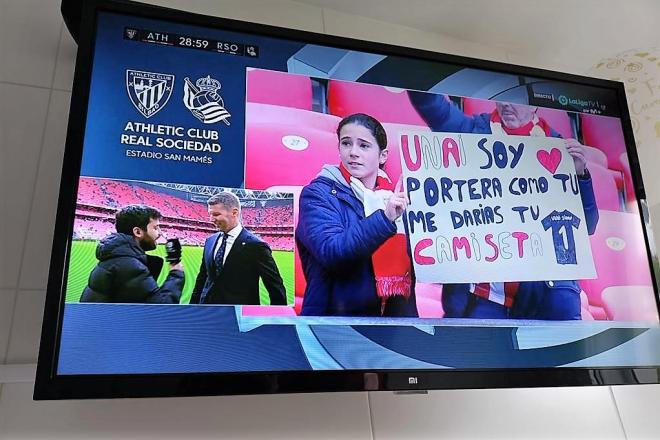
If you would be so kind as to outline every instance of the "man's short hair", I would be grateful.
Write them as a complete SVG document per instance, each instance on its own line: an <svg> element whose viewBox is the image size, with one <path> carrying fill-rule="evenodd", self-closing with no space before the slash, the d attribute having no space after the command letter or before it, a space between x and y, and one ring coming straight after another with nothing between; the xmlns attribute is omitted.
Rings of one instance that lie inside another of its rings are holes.
<svg viewBox="0 0 660 440"><path fill-rule="evenodd" d="M132 235L134 227L138 227L143 230L146 230L147 226L152 219L157 220L161 219L162 217L161 213L156 209L146 205L129 205L119 210L115 215L115 224L117 232Z"/></svg>
<svg viewBox="0 0 660 440"><path fill-rule="evenodd" d="M233 193L226 191L214 195L210 197L207 201L207 206L216 205L220 204L227 208L236 208L240 211L241 207L239 198Z"/></svg>

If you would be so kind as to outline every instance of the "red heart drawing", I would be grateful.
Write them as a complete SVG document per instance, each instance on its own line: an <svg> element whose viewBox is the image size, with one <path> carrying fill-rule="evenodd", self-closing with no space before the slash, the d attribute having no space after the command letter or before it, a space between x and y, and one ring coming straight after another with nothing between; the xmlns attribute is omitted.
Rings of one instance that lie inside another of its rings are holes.
<svg viewBox="0 0 660 440"><path fill-rule="evenodd" d="M544 150L539 150L537 153L537 158L541 165L546 169L552 174L554 174L562 160L562 154L560 150L554 147L549 153Z"/></svg>

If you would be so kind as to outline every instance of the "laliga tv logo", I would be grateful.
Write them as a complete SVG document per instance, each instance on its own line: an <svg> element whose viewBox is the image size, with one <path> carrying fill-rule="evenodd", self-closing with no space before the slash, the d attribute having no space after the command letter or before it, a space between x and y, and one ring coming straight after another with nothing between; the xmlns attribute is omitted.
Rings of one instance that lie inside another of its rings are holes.
<svg viewBox="0 0 660 440"><path fill-rule="evenodd" d="M175 75L131 70L126 70L126 85L128 94L131 101L136 108L144 117L148 118L154 115L164 107L171 96L174 83Z"/></svg>
<svg viewBox="0 0 660 440"><path fill-rule="evenodd" d="M221 87L221 82L208 76L200 78L193 84L187 76L185 79L183 101L185 105L197 119L206 124L216 123L222 121L229 127L230 123L227 119L232 115L225 109L223 100L217 92Z"/></svg>

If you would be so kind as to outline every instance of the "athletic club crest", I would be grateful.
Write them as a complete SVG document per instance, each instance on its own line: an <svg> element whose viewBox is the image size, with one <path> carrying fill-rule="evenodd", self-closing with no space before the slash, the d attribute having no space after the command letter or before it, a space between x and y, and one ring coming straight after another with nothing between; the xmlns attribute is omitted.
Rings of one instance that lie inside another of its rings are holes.
<svg viewBox="0 0 660 440"><path fill-rule="evenodd" d="M185 105L197 119L206 124L216 123L222 121L229 127L230 123L227 119L231 116L224 106L224 101L218 93L221 87L220 82L207 75L206 77L200 78L193 84L187 76L184 81L184 96L183 101Z"/></svg>
<svg viewBox="0 0 660 440"><path fill-rule="evenodd" d="M126 85L128 94L131 101L136 108L144 117L148 118L152 116L162 109L167 103L172 93L175 76L170 74L166 74L132 70L126 70Z"/></svg>

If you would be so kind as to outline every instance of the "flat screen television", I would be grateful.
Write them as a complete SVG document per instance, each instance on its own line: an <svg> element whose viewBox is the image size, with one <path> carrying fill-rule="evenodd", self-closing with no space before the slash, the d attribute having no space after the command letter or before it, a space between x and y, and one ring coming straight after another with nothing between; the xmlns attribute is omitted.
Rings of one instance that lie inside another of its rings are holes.
<svg viewBox="0 0 660 440"><path fill-rule="evenodd" d="M581 385L659 383L660 339L655 261L641 176L622 83L369 42L204 16L127 1L84 1L78 38L78 52L34 397L40 399Z"/></svg>

